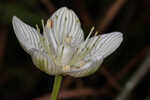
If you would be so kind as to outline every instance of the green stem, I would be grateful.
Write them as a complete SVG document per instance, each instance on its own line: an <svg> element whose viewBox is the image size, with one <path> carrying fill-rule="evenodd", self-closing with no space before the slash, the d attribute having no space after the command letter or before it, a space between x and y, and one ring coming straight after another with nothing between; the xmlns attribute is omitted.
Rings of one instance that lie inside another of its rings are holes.
<svg viewBox="0 0 150 100"><path fill-rule="evenodd" d="M62 79L62 76L59 75L55 76L55 78L52 92L51 97L51 99L49 100L57 100L60 88Z"/></svg>

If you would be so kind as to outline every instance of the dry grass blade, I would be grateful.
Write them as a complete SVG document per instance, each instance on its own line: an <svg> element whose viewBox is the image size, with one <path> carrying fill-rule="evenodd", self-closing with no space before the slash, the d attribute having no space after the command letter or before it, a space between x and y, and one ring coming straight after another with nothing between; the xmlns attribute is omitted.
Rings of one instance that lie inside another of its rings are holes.
<svg viewBox="0 0 150 100"><path fill-rule="evenodd" d="M115 17L119 11L127 1L128 0L116 0L111 6L106 13L104 17L104 19L100 20L98 26L98 30L100 30L102 32L106 30L111 23L112 21Z"/></svg>

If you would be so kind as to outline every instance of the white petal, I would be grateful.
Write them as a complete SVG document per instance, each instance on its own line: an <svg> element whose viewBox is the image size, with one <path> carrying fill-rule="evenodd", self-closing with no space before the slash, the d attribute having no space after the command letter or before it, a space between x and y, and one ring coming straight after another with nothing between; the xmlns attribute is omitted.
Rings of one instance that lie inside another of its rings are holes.
<svg viewBox="0 0 150 100"><path fill-rule="evenodd" d="M91 52L91 55L94 56L99 56L100 58L103 57L104 58L108 56L116 50L120 45L123 39L123 37L122 33L118 32L111 32L113 33L103 34L105 35L100 35L97 37L93 37L93 39L96 38L94 39L99 38L100 39L96 44L96 48L95 46Z"/></svg>
<svg viewBox="0 0 150 100"><path fill-rule="evenodd" d="M62 74L60 68L57 66L56 65L53 61L47 54L36 49L31 49L29 50L33 61L34 65L40 69L41 71L45 72L50 75L55 75Z"/></svg>
<svg viewBox="0 0 150 100"><path fill-rule="evenodd" d="M32 27L28 25L23 22L18 18L15 16L14 15L12 22L13 26L16 36L19 41L21 45L24 49L25 51L29 53L29 50L33 48L38 49L42 49L41 44L40 46L40 41L39 36L40 34Z"/></svg>
<svg viewBox="0 0 150 100"><path fill-rule="evenodd" d="M59 42L62 43L62 40L66 38L64 37L70 36L68 37L72 37L73 40L71 42L75 44L77 44L81 42L82 40L83 42L84 35L81 27L80 22L78 18L75 13L71 10L65 7L64 7L62 8L61 8L54 13L50 19L50 21L51 19L53 23L52 28L52 30L56 37L57 37L57 41L61 41Z"/></svg>
<svg viewBox="0 0 150 100"><path fill-rule="evenodd" d="M97 71L98 67L99 68L103 61L103 59L99 60L92 60L88 62L84 65L82 66L78 69L74 69L70 72L67 74L74 77L84 77L92 74Z"/></svg>

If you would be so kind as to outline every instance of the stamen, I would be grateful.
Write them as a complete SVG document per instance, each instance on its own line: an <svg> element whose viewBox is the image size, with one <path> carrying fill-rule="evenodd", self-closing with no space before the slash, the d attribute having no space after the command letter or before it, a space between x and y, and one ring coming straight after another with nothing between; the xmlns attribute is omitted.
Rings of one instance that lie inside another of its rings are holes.
<svg viewBox="0 0 150 100"><path fill-rule="evenodd" d="M73 54L70 62L69 63L71 66L74 62L75 57L76 58L78 50L80 49L78 47Z"/></svg>
<svg viewBox="0 0 150 100"><path fill-rule="evenodd" d="M82 66L86 63L82 60L91 52L91 51L95 46L97 43L97 41L101 40L99 38L95 39L92 41L89 40L90 37L94 30L94 27L92 27L89 34L86 39L84 44L80 47L78 48L77 49L74 53L70 62L69 65L73 65L75 63L80 62L78 63L80 68ZM96 31L95 34L95 36L99 33ZM68 38L66 38L66 41L68 41Z"/></svg>
<svg viewBox="0 0 150 100"><path fill-rule="evenodd" d="M87 46L85 47L86 49L91 41L87 41L85 45ZM98 32L97 30L94 35L95 37L98 33ZM93 45L93 44L92 43L92 45Z"/></svg>
<svg viewBox="0 0 150 100"><path fill-rule="evenodd" d="M96 35L100 32L96 31L94 36L98 36Z"/></svg>
<svg viewBox="0 0 150 100"><path fill-rule="evenodd" d="M83 59L85 58L83 57L86 57L92 50L95 46L96 44L100 39L100 38L95 39L97 40L91 41L87 41L85 44L84 48L80 49L80 50L76 55L74 58L76 58L74 61L78 62L79 61ZM97 35L98 33L99 32L94 33ZM89 42L91 45L92 46L89 46ZM92 43L91 44L91 42L92 42ZM78 56L80 57L77 57ZM77 59L77 58L78 58L79 59Z"/></svg>
<svg viewBox="0 0 150 100"><path fill-rule="evenodd" d="M44 32L44 20L42 19L41 21L43 29Z"/></svg>
<svg viewBox="0 0 150 100"><path fill-rule="evenodd" d="M47 53L48 53L49 57L51 57L51 58L56 65L56 62L53 50L49 45L47 38L41 38L41 42ZM43 29L43 33L45 37L46 35L44 34L46 34L44 26L44 20L42 19L41 21Z"/></svg>
<svg viewBox="0 0 150 100"><path fill-rule="evenodd" d="M94 26L93 26L90 31L90 32L85 41L87 41L93 32L95 28Z"/></svg>
<svg viewBox="0 0 150 100"><path fill-rule="evenodd" d="M89 55L90 49L91 48L87 48L78 55L80 55L78 59L78 61L82 60L85 56L87 56L88 53Z"/></svg>
<svg viewBox="0 0 150 100"><path fill-rule="evenodd" d="M38 24L36 24L36 28L39 33L40 33L40 27L39 29Z"/></svg>
<svg viewBox="0 0 150 100"><path fill-rule="evenodd" d="M85 49L86 48L89 41L88 40L92 33L93 33L93 31L94 31L95 27L93 26L90 31L89 35L87 37L84 44L83 45L85 45L83 47L85 47L85 48L80 48L80 51L82 51L82 49ZM85 46L86 46L86 47Z"/></svg>
<svg viewBox="0 0 150 100"><path fill-rule="evenodd" d="M81 51L79 53L77 49L77 51L72 58L70 65L72 65L74 63L79 62L88 54L90 49L88 48L85 49Z"/></svg>
<svg viewBox="0 0 150 100"><path fill-rule="evenodd" d="M91 48L90 46L90 52L92 50L101 39L102 38L97 38L95 42L93 44Z"/></svg>

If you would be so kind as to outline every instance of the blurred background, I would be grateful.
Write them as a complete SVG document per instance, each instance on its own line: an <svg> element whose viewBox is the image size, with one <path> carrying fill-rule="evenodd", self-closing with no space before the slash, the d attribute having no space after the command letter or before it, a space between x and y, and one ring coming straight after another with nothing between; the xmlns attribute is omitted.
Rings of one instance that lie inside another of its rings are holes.
<svg viewBox="0 0 150 100"><path fill-rule="evenodd" d="M41 25L41 19L47 20L58 8L65 6L69 8L74 10L81 20L82 26L86 35L88 34L91 27L95 26L97 30L101 33L106 33L114 31L118 31L123 32L124 36L124 40L121 46L111 55L104 61L100 69L94 74L88 77L82 78L74 78L67 76L64 78L60 94L59 99L64 100L150 100L150 76L149 72L150 68L150 0L0 0L0 100L49 100L50 93L52 89L53 81L53 76L50 76L38 70L33 64L30 57L20 46L16 38L13 30L11 21L13 15L17 16L27 23L33 26L37 24Z"/></svg>

